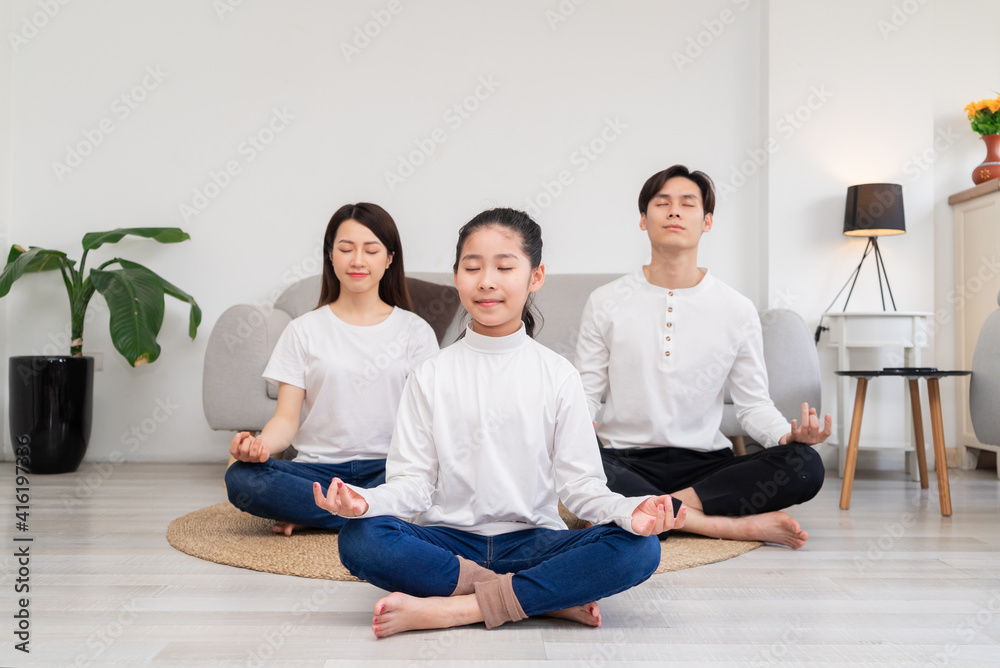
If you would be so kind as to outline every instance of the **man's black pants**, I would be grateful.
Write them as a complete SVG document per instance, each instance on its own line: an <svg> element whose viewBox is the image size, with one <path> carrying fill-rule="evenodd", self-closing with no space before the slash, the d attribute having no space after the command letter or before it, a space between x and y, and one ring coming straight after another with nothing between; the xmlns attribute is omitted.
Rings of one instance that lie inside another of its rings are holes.
<svg viewBox="0 0 1000 668"><path fill-rule="evenodd" d="M701 500L706 515L743 516L780 510L809 500L817 494L823 483L825 471L821 458L812 446L791 442L737 458L731 449L703 452L677 447L658 447L627 449L602 448L601 453L609 489L627 496L637 496L669 494L692 487Z"/></svg>

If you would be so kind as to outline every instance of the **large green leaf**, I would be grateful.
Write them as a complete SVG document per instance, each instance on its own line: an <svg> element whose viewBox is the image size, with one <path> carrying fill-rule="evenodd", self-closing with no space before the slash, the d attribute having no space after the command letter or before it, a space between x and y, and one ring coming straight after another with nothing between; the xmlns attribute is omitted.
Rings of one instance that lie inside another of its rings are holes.
<svg viewBox="0 0 1000 668"><path fill-rule="evenodd" d="M178 228L157 228L148 227L144 228L121 228L104 232L88 233L84 235L82 243L84 250L93 250L106 243L115 243L121 240L125 235L130 235L153 239L162 243L176 243L190 239L189 235Z"/></svg>
<svg viewBox="0 0 1000 668"><path fill-rule="evenodd" d="M13 246L8 256L8 262L0 276L0 298L7 295L13 283L26 273L31 273L58 269L63 268L72 269L74 262L66 257L65 253L41 248L33 247L26 251L22 247Z"/></svg>
<svg viewBox="0 0 1000 668"><path fill-rule="evenodd" d="M196 337L197 329L201 321L202 313L200 308L193 297L164 279L150 270L138 264L122 259L117 259L121 267L143 269L154 275L161 283L165 293L181 301L188 302L191 306L189 318L189 337L193 339Z"/></svg>
<svg viewBox="0 0 1000 668"><path fill-rule="evenodd" d="M154 362L159 356L160 348L156 341L164 316L164 288L158 276L139 264L112 271L94 269L89 274L96 289L104 296L110 310L110 334L115 347L133 367L141 364Z"/></svg>

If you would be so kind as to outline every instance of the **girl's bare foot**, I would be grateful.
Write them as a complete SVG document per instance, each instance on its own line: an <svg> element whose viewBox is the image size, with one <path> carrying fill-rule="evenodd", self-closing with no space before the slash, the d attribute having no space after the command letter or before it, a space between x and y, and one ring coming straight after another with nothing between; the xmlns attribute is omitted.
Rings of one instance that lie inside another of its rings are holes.
<svg viewBox="0 0 1000 668"><path fill-rule="evenodd" d="M565 619L583 624L588 626L597 627L601 625L601 618L599 606L595 601L588 604L555 611L547 613L543 616Z"/></svg>
<svg viewBox="0 0 1000 668"><path fill-rule="evenodd" d="M446 628L482 622L483 616L474 594L450 597L434 597L422 598L394 592L376 602L372 628L376 637L383 638L407 630Z"/></svg>
<svg viewBox="0 0 1000 668"><path fill-rule="evenodd" d="M289 522L275 522L272 528L273 532L286 535L287 536L291 536L294 531L309 528L305 525L297 524Z"/></svg>

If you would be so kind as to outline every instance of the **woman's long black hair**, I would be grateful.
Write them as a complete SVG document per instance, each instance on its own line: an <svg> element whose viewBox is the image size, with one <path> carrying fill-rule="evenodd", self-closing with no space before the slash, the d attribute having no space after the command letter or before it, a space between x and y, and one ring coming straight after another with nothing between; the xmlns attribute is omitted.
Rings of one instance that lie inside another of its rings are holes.
<svg viewBox="0 0 1000 668"><path fill-rule="evenodd" d="M330 304L337 300L340 294L340 282L335 274L330 256L335 242L338 228L344 221L353 220L371 230L385 247L392 260L379 283L378 291L380 299L387 304L412 311L412 304L405 278L402 247L398 230L392 217L382 207L371 203L362 202L355 204L348 204L341 207L333 214L326 230L323 247L323 273L320 299L317 308Z"/></svg>

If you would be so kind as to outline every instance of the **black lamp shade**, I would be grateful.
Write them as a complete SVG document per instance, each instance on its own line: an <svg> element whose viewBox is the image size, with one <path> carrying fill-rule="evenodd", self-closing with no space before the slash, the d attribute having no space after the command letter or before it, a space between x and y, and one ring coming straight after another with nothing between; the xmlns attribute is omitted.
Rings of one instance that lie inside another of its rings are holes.
<svg viewBox="0 0 1000 668"><path fill-rule="evenodd" d="M848 188L847 195L843 235L870 237L905 234L905 222L902 192L902 186L898 184L875 183L871 184L852 185Z"/></svg>

